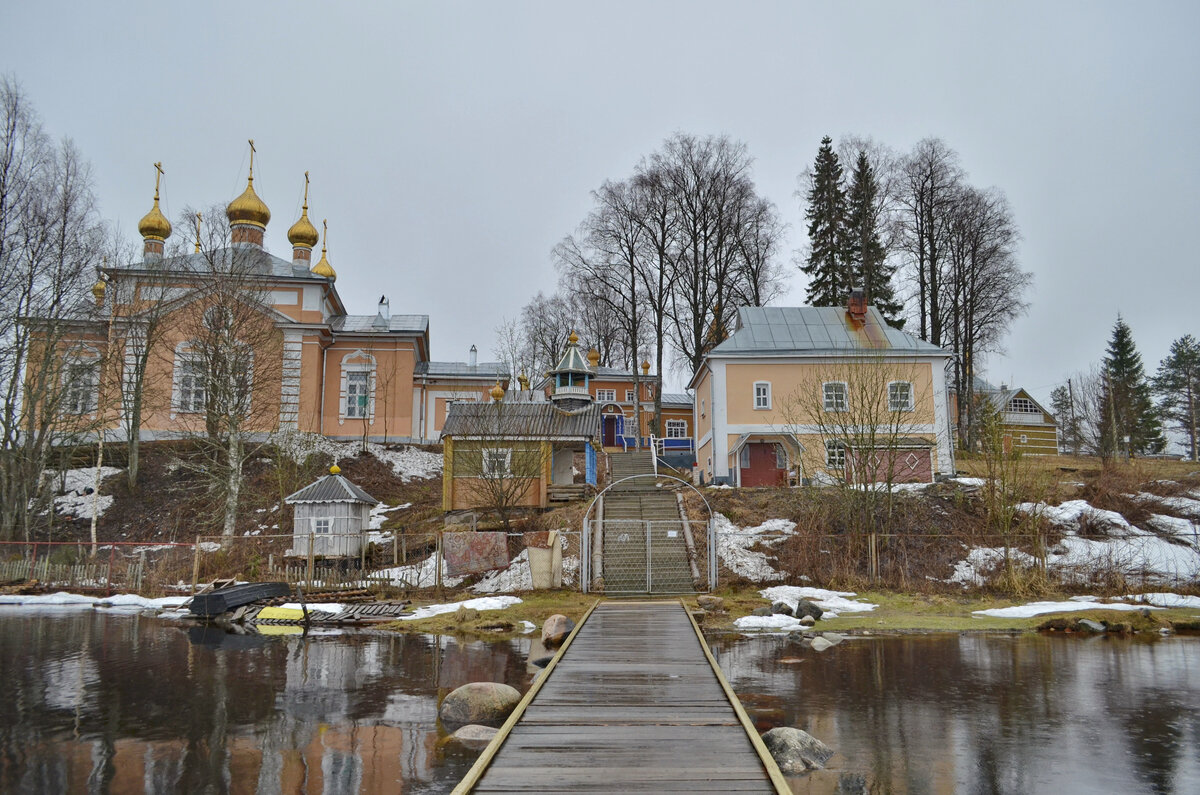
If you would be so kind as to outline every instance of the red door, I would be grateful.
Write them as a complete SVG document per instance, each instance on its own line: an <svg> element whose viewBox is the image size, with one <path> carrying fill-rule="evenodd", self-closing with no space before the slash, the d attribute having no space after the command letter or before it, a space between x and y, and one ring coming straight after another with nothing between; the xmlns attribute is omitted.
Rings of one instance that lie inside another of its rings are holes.
<svg viewBox="0 0 1200 795"><path fill-rule="evenodd" d="M786 484L786 469L779 466L781 457L778 453L777 445L773 443L748 443L741 454L741 485L745 487L770 486L777 486Z"/></svg>

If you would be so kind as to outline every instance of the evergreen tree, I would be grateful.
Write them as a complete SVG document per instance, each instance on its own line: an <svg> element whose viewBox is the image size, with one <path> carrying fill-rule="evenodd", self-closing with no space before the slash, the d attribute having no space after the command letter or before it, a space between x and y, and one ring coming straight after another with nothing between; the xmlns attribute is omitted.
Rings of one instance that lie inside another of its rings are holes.
<svg viewBox="0 0 1200 795"><path fill-rule="evenodd" d="M1161 362L1152 384L1153 391L1160 397L1159 408L1164 418L1187 436L1189 443L1189 452L1191 460L1197 460L1197 428L1200 417L1200 342L1190 335L1186 335L1173 342L1167 357Z"/></svg>
<svg viewBox="0 0 1200 795"><path fill-rule="evenodd" d="M1165 445L1158 416L1151 399L1150 385L1145 375L1141 358L1136 349L1129 326L1118 316L1103 364L1103 382L1100 406L1101 453L1107 457L1116 454L1143 454L1160 452Z"/></svg>
<svg viewBox="0 0 1200 795"><path fill-rule="evenodd" d="M878 186L873 168L865 151L860 149L852 175L848 193L847 256L855 284L865 291L868 303L872 304L881 312L888 323L896 328L902 328L904 320L898 317L904 306L895 297L891 281L895 268L886 262L886 252L879 238L877 211Z"/></svg>
<svg viewBox="0 0 1200 795"><path fill-rule="evenodd" d="M853 281L853 275L847 259L846 206L842 169L837 154L833 151L831 138L826 136L822 140L814 165L807 201L806 218L809 222L808 231L810 250L807 263L801 266L802 272L809 277L806 299L812 306L841 306L845 304Z"/></svg>

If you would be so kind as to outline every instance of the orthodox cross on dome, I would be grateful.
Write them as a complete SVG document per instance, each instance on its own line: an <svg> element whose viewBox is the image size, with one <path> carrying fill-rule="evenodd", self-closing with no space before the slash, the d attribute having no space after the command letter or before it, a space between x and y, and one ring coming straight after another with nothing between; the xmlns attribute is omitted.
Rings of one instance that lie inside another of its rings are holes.
<svg viewBox="0 0 1200 795"><path fill-rule="evenodd" d="M252 181L253 175L253 163L255 151L255 144L253 139L248 139L249 144L250 148L250 153L249 176Z"/></svg>
<svg viewBox="0 0 1200 795"><path fill-rule="evenodd" d="M304 172L305 180L305 185L303 203L303 209L307 211L307 198L309 186L309 173L307 170Z"/></svg>
<svg viewBox="0 0 1200 795"><path fill-rule="evenodd" d="M201 225L202 217L200 212L197 212L195 217L196 219L195 227L196 231L195 248L195 253L201 253Z"/></svg>
<svg viewBox="0 0 1200 795"><path fill-rule="evenodd" d="M156 173L155 201L159 201L159 187L160 179L165 173L162 167L162 163L157 161L154 165Z"/></svg>

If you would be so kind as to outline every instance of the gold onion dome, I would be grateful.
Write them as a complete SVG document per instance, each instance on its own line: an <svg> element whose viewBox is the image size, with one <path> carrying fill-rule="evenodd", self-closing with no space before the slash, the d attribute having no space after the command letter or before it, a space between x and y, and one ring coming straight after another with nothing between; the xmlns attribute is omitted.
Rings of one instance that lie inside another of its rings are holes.
<svg viewBox="0 0 1200 795"><path fill-rule="evenodd" d="M569 336L568 341L570 345L575 345L579 342L579 338L575 331L572 330Z"/></svg>
<svg viewBox="0 0 1200 795"><path fill-rule="evenodd" d="M334 281L336 281L336 272L328 261L326 250L327 246L323 242L321 255L320 259L310 272L314 275ZM325 237L327 242L327 221L323 220L323 226L325 230Z"/></svg>
<svg viewBox="0 0 1200 795"><path fill-rule="evenodd" d="M106 282L101 278L92 286L91 291L98 306L102 305L104 301L106 290Z"/></svg>
<svg viewBox="0 0 1200 795"><path fill-rule="evenodd" d="M309 219L308 214L307 196L308 188L308 172L304 172L306 181L304 202L302 208L302 216L288 229L288 240L294 246L305 247L310 249L316 246L319 239L319 233Z"/></svg>
<svg viewBox="0 0 1200 795"><path fill-rule="evenodd" d="M226 213L230 224L250 224L264 229L269 222L271 215L269 209L254 191L252 172L248 179L248 184L244 192L227 206Z"/></svg>
<svg viewBox="0 0 1200 795"><path fill-rule="evenodd" d="M498 383L490 390L490 394L493 400L498 402L502 400L505 394L504 388Z"/></svg>
<svg viewBox="0 0 1200 795"><path fill-rule="evenodd" d="M153 207L138 223L138 230L143 238L164 240L171 234L172 228L170 223L160 209L159 204L159 178L162 174L161 163L155 163L156 173L156 184Z"/></svg>

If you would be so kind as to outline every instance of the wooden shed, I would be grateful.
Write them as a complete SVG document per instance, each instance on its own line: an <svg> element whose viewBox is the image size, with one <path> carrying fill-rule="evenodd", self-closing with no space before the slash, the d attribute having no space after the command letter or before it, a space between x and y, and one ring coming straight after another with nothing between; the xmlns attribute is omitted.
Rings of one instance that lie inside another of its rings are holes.
<svg viewBox="0 0 1200 795"><path fill-rule="evenodd" d="M370 511L379 502L340 474L340 468L335 465L330 468L330 473L286 498L285 503L295 506L292 555L309 556L311 542L313 555L324 557L343 557L358 556L366 542Z"/></svg>

